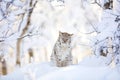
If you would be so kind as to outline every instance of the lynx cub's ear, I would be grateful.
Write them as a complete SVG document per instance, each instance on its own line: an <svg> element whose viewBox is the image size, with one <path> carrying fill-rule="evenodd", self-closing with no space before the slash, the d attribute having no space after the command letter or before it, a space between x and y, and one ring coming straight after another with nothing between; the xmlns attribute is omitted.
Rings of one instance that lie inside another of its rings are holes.
<svg viewBox="0 0 120 80"><path fill-rule="evenodd" d="M70 34L70 36L73 36L73 34Z"/></svg>
<svg viewBox="0 0 120 80"><path fill-rule="evenodd" d="M59 35L61 35L72 36L74 34L71 34L64 32L59 31Z"/></svg>
<svg viewBox="0 0 120 80"><path fill-rule="evenodd" d="M59 35L62 35L62 33L63 32L59 31Z"/></svg>
<svg viewBox="0 0 120 80"><path fill-rule="evenodd" d="M68 34L69 37L70 35L70 37L74 35L72 34Z"/></svg>

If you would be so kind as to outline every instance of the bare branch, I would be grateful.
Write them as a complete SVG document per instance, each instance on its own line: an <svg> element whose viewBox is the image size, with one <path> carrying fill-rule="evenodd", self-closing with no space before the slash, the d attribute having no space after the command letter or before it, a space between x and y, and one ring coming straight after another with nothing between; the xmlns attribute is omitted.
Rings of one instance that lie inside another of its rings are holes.
<svg viewBox="0 0 120 80"><path fill-rule="evenodd" d="M96 32L99 34L100 32L97 31L97 30L90 20L85 16L86 20L87 20L94 30Z"/></svg>
<svg viewBox="0 0 120 80"><path fill-rule="evenodd" d="M97 0L95 0L95 1L90 4L97 4L100 8L104 9L100 3L100 0L98 3Z"/></svg>
<svg viewBox="0 0 120 80"><path fill-rule="evenodd" d="M4 42L4 40L0 40L0 42Z"/></svg>

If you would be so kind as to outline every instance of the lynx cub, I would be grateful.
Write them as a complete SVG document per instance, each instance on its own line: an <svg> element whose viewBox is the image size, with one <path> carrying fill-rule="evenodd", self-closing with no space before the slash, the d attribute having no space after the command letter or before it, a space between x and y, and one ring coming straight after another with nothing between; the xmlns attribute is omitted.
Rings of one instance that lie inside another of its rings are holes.
<svg viewBox="0 0 120 80"><path fill-rule="evenodd" d="M72 34L65 33L59 32L59 37L53 49L52 55L51 56L51 60L55 66L56 65L58 67L62 67L72 64L72 60L71 47L71 40Z"/></svg>

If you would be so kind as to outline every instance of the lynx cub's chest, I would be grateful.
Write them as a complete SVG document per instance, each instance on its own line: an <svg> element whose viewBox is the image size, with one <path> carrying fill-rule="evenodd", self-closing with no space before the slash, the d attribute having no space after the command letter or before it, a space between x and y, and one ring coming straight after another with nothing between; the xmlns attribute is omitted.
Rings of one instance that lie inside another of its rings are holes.
<svg viewBox="0 0 120 80"><path fill-rule="evenodd" d="M53 52L51 56L51 60L55 65L59 67L66 66L70 64L71 64L72 59L71 50L71 36L73 35L66 33L61 33L60 31L59 36L59 37L53 49Z"/></svg>

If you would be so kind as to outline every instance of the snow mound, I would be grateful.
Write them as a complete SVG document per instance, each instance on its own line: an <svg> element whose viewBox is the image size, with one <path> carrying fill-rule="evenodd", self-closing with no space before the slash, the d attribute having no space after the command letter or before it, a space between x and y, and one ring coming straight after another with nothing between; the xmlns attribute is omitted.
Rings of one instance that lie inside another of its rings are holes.
<svg viewBox="0 0 120 80"><path fill-rule="evenodd" d="M12 73L5 76L1 76L0 79L1 80L120 80L120 75L119 77L120 73L116 68L112 69L113 68L103 66L101 67L93 67L82 65L76 65L65 67L60 68L52 66L51 65L50 63L39 63L41 64L36 63L32 63L22 68L15 70L16 71Z"/></svg>
<svg viewBox="0 0 120 80"><path fill-rule="evenodd" d="M37 80L120 80L120 75L119 77L120 74L116 71L107 67L92 67L78 66L74 66L72 67L73 66L65 68L64 68L58 71L53 72L42 77Z"/></svg>
<svg viewBox="0 0 120 80"><path fill-rule="evenodd" d="M79 64L80 65L92 67L102 67L108 65L110 62L111 56L107 56L109 57L107 58L103 56L98 56L100 57L95 56L91 55L93 56L89 56L83 59Z"/></svg>
<svg viewBox="0 0 120 80"><path fill-rule="evenodd" d="M49 73L50 72L58 69L59 68L50 66L50 63L45 62L43 63L33 63L29 64L26 66L22 68L14 70L16 71L12 73L5 76L2 76L0 80L35 80L40 77L44 75Z"/></svg>

